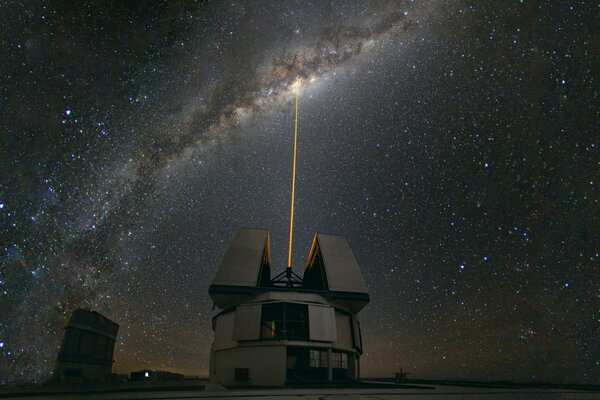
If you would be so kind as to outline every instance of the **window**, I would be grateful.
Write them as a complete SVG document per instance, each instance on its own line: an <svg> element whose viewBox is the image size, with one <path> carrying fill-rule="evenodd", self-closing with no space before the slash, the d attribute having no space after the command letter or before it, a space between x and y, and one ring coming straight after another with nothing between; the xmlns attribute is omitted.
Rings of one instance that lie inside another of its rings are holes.
<svg viewBox="0 0 600 400"><path fill-rule="evenodd" d="M310 367L313 368L326 368L328 367L327 358L327 352L325 351L314 350L310 350Z"/></svg>
<svg viewBox="0 0 600 400"><path fill-rule="evenodd" d="M262 306L260 339L279 338L283 337L284 315L284 303L275 303L273 304L265 304Z"/></svg>
<svg viewBox="0 0 600 400"><path fill-rule="evenodd" d="M248 381L250 380L249 373L249 368L235 368L234 372L235 374L235 380L239 382L240 381Z"/></svg>
<svg viewBox="0 0 600 400"><path fill-rule="evenodd" d="M285 305L286 319L285 317L286 325L286 337L291 338L304 339L308 339L309 333L308 306L304 304L284 303Z"/></svg>
<svg viewBox="0 0 600 400"><path fill-rule="evenodd" d="M308 340L309 335L308 314L308 307L306 304L286 303L273 303L262 305L260 339L295 339Z"/></svg>
<svg viewBox="0 0 600 400"><path fill-rule="evenodd" d="M347 367L347 354L345 353L332 352L332 359L331 364L332 362L332 368L339 368L346 369Z"/></svg>
<svg viewBox="0 0 600 400"><path fill-rule="evenodd" d="M328 352L320 350L310 350L310 368L326 368L329 366L328 357ZM335 369L347 369L347 353L335 352L335 351L331 353L331 367Z"/></svg>

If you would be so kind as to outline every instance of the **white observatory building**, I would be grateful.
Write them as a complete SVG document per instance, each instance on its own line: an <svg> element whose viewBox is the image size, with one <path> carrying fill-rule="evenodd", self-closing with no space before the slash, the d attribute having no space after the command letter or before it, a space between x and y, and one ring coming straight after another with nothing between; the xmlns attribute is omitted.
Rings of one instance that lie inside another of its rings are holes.
<svg viewBox="0 0 600 400"><path fill-rule="evenodd" d="M345 382L358 379L360 372L359 358L362 353L360 325L356 317L359 311L369 303L369 296L357 263L345 239L339 236L315 234L302 279L289 269L271 279L269 231L260 229L240 229L225 255L208 292L218 309L213 318L214 340L211 350L210 373L211 382L227 385L254 386L281 386L294 383Z"/></svg>

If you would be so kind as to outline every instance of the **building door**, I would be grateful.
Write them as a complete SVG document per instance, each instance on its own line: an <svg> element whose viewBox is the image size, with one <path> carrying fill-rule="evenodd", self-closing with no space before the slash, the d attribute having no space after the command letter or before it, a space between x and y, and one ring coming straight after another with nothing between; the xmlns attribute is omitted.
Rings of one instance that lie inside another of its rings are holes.
<svg viewBox="0 0 600 400"><path fill-rule="evenodd" d="M287 347L287 361L286 384L306 384L322 382L327 382L327 367L320 358L317 360L313 358L317 356L320 357L322 352L309 349L305 347Z"/></svg>

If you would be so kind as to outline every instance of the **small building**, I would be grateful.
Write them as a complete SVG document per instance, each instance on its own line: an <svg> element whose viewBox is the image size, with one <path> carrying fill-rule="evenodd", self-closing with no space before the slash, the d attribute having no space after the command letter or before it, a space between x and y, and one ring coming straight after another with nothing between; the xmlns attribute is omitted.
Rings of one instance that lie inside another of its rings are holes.
<svg viewBox="0 0 600 400"><path fill-rule="evenodd" d="M65 330L63 341L59 351L53 376L53 380L60 381L106 381L111 380L114 348L119 325L95 311L83 309L77 309L72 314Z"/></svg>
<svg viewBox="0 0 600 400"><path fill-rule="evenodd" d="M302 278L288 269L271 279L269 231L260 229L241 229L225 255L208 292L219 310L213 318L214 341L211 348L210 376L211 382L228 385L282 386L286 384L353 381L359 378L362 347L360 324L356 317L359 311L369 303L369 296L357 263L345 239L339 236L315 234Z"/></svg>
<svg viewBox="0 0 600 400"><path fill-rule="evenodd" d="M131 372L131 381L179 381L184 379L184 376L182 374L168 371L164 371L144 369L146 370L143 370Z"/></svg>

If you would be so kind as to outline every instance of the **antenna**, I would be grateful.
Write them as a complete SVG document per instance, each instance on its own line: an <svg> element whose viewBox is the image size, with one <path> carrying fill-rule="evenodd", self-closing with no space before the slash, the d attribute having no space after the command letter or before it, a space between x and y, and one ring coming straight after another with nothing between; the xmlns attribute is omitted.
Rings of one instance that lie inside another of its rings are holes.
<svg viewBox="0 0 600 400"><path fill-rule="evenodd" d="M295 114L294 137L293 163L292 172L291 206L290 215L289 243L288 260L288 264L287 271L289 276L291 271L292 255L293 233L294 211L295 188L296 166L297 144L298 120L298 109L299 87L300 82L297 80L292 86L295 93Z"/></svg>

